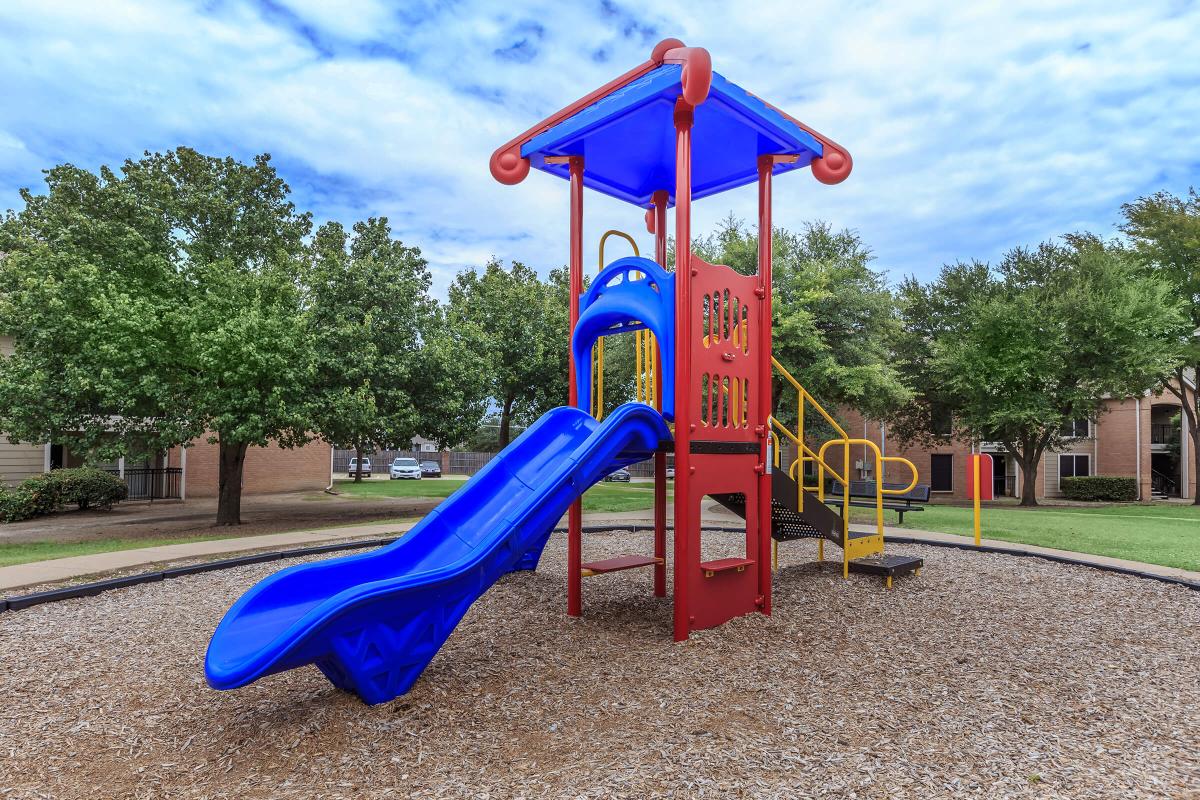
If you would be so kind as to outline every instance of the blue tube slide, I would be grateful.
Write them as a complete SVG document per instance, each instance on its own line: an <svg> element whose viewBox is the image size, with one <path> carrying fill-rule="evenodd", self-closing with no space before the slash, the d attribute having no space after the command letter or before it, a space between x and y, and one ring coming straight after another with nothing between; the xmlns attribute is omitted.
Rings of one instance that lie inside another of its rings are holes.
<svg viewBox="0 0 1200 800"><path fill-rule="evenodd" d="M407 692L471 606L500 577L515 570L534 570L555 523L585 490L618 467L644 460L671 437L661 414L645 404L628 403L600 422L579 410L562 406L547 413L397 542L371 552L289 567L257 583L234 604L214 631L205 659L206 680L215 689L235 689L265 676L314 663L333 684L370 704L383 703Z"/></svg>

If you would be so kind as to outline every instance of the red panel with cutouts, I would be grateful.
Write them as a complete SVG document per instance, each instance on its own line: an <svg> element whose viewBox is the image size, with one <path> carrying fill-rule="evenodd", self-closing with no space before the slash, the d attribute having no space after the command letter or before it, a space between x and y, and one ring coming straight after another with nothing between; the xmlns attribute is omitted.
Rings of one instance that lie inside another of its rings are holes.
<svg viewBox="0 0 1200 800"><path fill-rule="evenodd" d="M692 434L693 439L715 441L757 441L756 426L762 425L756 400L759 384L758 326L762 299L758 296L759 281L756 276L744 276L723 265L711 265L692 255L693 270L691 294L700 323L696 335L699 340L686 349L692 360L692 397L697 398L696 415L697 428Z"/></svg>

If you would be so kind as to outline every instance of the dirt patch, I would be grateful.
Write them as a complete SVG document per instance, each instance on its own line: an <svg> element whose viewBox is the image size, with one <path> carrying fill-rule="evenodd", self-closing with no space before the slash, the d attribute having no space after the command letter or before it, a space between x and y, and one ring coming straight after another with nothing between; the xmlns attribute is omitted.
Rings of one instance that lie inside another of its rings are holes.
<svg viewBox="0 0 1200 800"><path fill-rule="evenodd" d="M0 614L0 796L71 798L550 797L1183 798L1200 796L1200 684L1194 661L1200 642L1200 595L1178 587L1034 559L911 546L893 548L925 557L926 569L886 593L877 580L807 563L815 548L805 542L782 547L772 616L751 615L673 645L670 601L652 598L649 572L621 573L585 580L585 616L575 621L564 616L564 541L556 534L538 572L508 575L475 604L408 696L371 708L336 690L312 666L286 672L233 692L211 692L202 681L203 650L223 612L250 585L292 561L248 566ZM588 558L645 551L646 534L592 534L584 544Z"/></svg>
<svg viewBox="0 0 1200 800"><path fill-rule="evenodd" d="M378 520L421 517L431 510L442 500L410 497L367 499L313 492L245 497L242 506L242 525L235 527L218 527L214 525L216 510L215 500L190 500L186 502L124 503L109 511L66 512L45 518L0 526L0 544L39 541L75 542L111 539L144 539L206 537L217 535L246 536L369 522Z"/></svg>

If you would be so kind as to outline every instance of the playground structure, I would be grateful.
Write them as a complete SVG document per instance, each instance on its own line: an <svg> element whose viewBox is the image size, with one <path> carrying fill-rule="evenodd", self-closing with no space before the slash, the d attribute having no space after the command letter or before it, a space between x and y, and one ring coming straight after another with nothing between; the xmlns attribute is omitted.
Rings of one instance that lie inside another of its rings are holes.
<svg viewBox="0 0 1200 800"><path fill-rule="evenodd" d="M236 602L215 631L204 663L210 686L232 689L286 669L314 663L332 683L374 704L407 692L474 601L507 572L535 569L555 523L567 512L567 614L583 614L582 579L642 567L653 568L655 596L666 597L667 541L665 453L674 451L673 624L675 640L752 612L771 613L772 552L777 542L811 537L841 546L843 577L856 570L883 576L889 588L894 576L920 570L921 559L883 555L884 497L904 494L917 483L916 469L902 458L885 458L873 442L852 437L771 355L772 182L776 175L808 167L820 182L833 185L848 177L853 164L846 150L714 72L708 52L669 38L655 46L649 60L534 126L496 151L489 166L497 181L516 185L534 168L569 180L571 333L569 406L551 410L400 540L375 552L292 567L261 581ZM655 458L654 553L584 562L580 497L588 488L618 467ZM758 186L758 271L753 276L708 263L691 252L691 201L752 183ZM583 292L583 204L585 187L644 208L646 229L655 236L655 259L641 257L631 237L612 231L601 240L601 271ZM636 399L604 415L603 338L631 333L636 337ZM710 497L744 518L744 546L736 557L705 560L700 508ZM876 531L850 532L852 446L874 454ZM787 425L772 414L772 385L775 372L795 394L795 419ZM814 449L806 436L805 415L816 413L837 435ZM636 255L604 264L603 245L611 233L630 240ZM914 474L906 488L881 483L886 463L904 463ZM673 206L677 263L667 271L667 211ZM839 503L824 502L828 484L840 486ZM796 451L790 464L782 459L785 443ZM807 464L814 467L815 485L804 478Z"/></svg>

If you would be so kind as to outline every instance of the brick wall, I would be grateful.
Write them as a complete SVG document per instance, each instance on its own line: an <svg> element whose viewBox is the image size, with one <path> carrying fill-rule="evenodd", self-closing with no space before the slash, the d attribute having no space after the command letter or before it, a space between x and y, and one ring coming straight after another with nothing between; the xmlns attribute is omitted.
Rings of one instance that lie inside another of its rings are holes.
<svg viewBox="0 0 1200 800"><path fill-rule="evenodd" d="M920 484L930 484L931 463L933 455L950 455L952 459L952 491L932 493L931 500L967 500L967 485L966 472L971 449L968 443L947 437L938 444L928 447L903 447L897 441L889 439L886 429L876 422L865 420L856 410L842 409L837 415L840 423L844 419L843 427L851 437L867 439L879 445L883 456L907 458L918 470ZM891 464L884 467L884 481L892 483L908 483L911 479L910 470L902 464ZM865 468L873 466L873 455L866 446L858 446L851 449L851 461L863 460ZM841 459L838 455L837 465L841 465ZM830 448L832 454L838 448Z"/></svg>
<svg viewBox="0 0 1200 800"><path fill-rule="evenodd" d="M1092 426L1090 437L1072 442L1061 450L1044 454L1036 479L1036 497L1058 496L1058 457L1060 453L1076 453L1089 455L1091 474L1140 477L1140 499L1149 499L1151 480L1151 408L1160 404L1178 405L1172 396L1107 400L1106 410ZM932 494L932 498L967 500L966 464L972 449L967 443L947 438L944 443L929 447L905 448L888 439L887 432L878 423L866 420L855 409L839 409L836 416L851 437L862 437L878 443L885 456L901 456L913 462L919 470L921 483L929 483L931 457L936 454L950 454L953 458L953 492ZM1197 482L1192 465L1189 439L1184 445L1186 497L1195 497ZM907 482L907 470L894 464L885 473L885 480L892 482ZM851 460L871 461L866 447L852 447ZM831 448L828 462L840 469L842 461L840 448ZM1004 467L998 458L997 469ZM1025 479L1018 474L1018 482Z"/></svg>
<svg viewBox="0 0 1200 800"><path fill-rule="evenodd" d="M273 445L249 448L246 457L243 479L243 493L247 495L324 489L330 483L331 446L318 440L301 447L289 450ZM216 497L218 490L218 447L202 438L194 441L187 451L186 462L186 493L188 498ZM178 450L171 452L171 464L179 464Z"/></svg>
<svg viewBox="0 0 1200 800"><path fill-rule="evenodd" d="M1095 462L1092 469L1093 474L1117 476L1138 477L1138 464L1140 459L1142 465L1139 486L1139 497L1146 500L1150 495L1150 427L1151 423L1150 404L1148 399L1131 399L1106 402L1107 413L1101 415L1096 423Z"/></svg>

